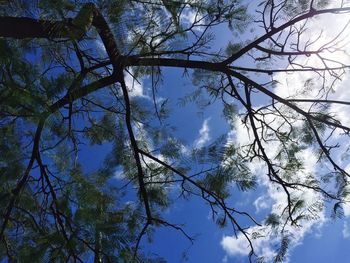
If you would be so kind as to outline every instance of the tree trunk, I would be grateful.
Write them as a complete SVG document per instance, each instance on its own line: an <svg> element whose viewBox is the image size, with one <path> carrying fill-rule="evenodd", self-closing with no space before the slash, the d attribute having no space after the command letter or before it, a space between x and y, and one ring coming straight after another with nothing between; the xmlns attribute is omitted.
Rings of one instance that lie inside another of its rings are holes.
<svg viewBox="0 0 350 263"><path fill-rule="evenodd" d="M30 18L22 17L0 17L0 35L1 37L21 39L28 38L44 38L51 39L56 38L69 37L66 35L62 35L62 33L67 30L61 30L64 28L69 28L69 24L59 21L39 20Z"/></svg>

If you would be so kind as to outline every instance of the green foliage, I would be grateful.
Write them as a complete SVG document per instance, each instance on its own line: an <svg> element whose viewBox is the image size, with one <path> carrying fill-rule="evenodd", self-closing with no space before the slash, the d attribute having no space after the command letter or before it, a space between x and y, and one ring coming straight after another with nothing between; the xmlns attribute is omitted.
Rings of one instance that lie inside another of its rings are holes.
<svg viewBox="0 0 350 263"><path fill-rule="evenodd" d="M271 227L275 227L279 226L280 222L280 217L276 214L271 214L266 218L265 223L265 224L271 226Z"/></svg>
<svg viewBox="0 0 350 263"><path fill-rule="evenodd" d="M52 77L54 76L46 77L45 75L40 78L40 84L44 90L45 91L47 100L51 100L54 98L56 98L62 94L67 88L72 81L72 79L69 75L65 73L66 74L59 74L58 76Z"/></svg>
<svg viewBox="0 0 350 263"><path fill-rule="evenodd" d="M286 11L286 15L290 16L293 15L293 12L297 13L309 11L310 7L311 0L288 0L287 2L286 0L286 5L285 9ZM329 0L321 0L317 1L313 1L313 8L316 9L321 9L326 7L330 2Z"/></svg>
<svg viewBox="0 0 350 263"><path fill-rule="evenodd" d="M227 188L227 184L232 181L232 176L231 178L230 174L226 173L223 171L219 170L218 172L214 174L210 173L206 176L203 182L205 188L213 192L222 198L226 198L229 196L229 192Z"/></svg>
<svg viewBox="0 0 350 263"><path fill-rule="evenodd" d="M275 262L283 262L285 258L288 248L290 241L290 240L288 236L284 236L281 240L281 244L277 254L275 257L274 263Z"/></svg>
<svg viewBox="0 0 350 263"><path fill-rule="evenodd" d="M136 246L140 246L137 255L140 262L165 262L160 257L142 254L143 234L151 241L156 227L167 226L182 231L179 227L162 222L162 216L178 198L200 197L211 209L214 221L223 228L231 224L240 231L241 217L255 222L249 215L234 208L236 204L232 197L235 187L240 191L261 190L257 174L264 174L274 187L284 190L290 201L280 214L274 213L266 216L264 229L282 233L281 243L274 262L284 262L291 239L282 229L291 221L297 226L306 221L318 220L319 213L324 209L322 187L328 183L338 201L334 206L334 216L340 216L350 192L345 171L333 171L318 178L318 174L307 171L307 161L299 157L307 147L311 146L322 162L326 156L314 131L323 139L329 130L328 124L340 125L329 107L316 103L303 114L304 108L294 111L300 102L288 102L289 98L277 100L277 94L270 95L274 88L282 84L267 74L269 83L260 87L265 93L261 108L259 96L252 98L252 106L244 91L251 89L251 96L255 96L259 86L245 80L260 70L269 69L275 59L256 58L253 50L246 53L257 63L251 71L236 70L235 62L227 66L218 62L239 52L246 45L241 34L248 27L250 18L242 1L173 1L169 0L145 1L98 1L96 5L79 1L66 0L62 1L11 1L6 5L1 3L0 15L18 17L23 16L46 20L48 24L54 25L43 39L0 39L0 211L11 211L0 246L0 260L27 262L65 262L97 256L104 262L133 262ZM209 145L198 147L186 145L181 139L175 137L169 122L171 99L161 98L158 88L162 82L162 64L166 60L166 66L181 67L185 76L190 74L195 88L187 95L178 99L178 106L194 104L204 111L211 105L222 111L222 116L230 126L230 135L220 136ZM121 72L144 84L151 81L154 99L123 94ZM309 12L310 0L289 0L284 2L276 23L298 13ZM226 25L233 31L236 40L213 52L214 25ZM232 139L233 129L242 123L248 129L247 145ZM318 90L323 92L315 79L309 77L299 95L309 95ZM279 41L286 35L283 31L276 40L271 35L266 41L270 49L277 50ZM303 197L304 189L320 193L320 200L309 200ZM91 159L104 159L98 168L84 160L89 148ZM255 172L251 165L264 161L268 169ZM110 44L116 44L118 51L113 58L105 49ZM253 240L263 237L264 233L256 231L250 235ZM314 8L322 8L328 1L315 1ZM259 6L266 4L267 13L274 1L262 1ZM233 86L226 76L231 72L235 72ZM92 149L102 149L101 157ZM288 62L299 62L290 55ZM267 104L265 94L273 98ZM112 31L104 26L103 17ZM113 84L106 84L111 78L115 78ZM289 34L287 39L296 36L295 32ZM264 78L257 77L257 82L264 82ZM232 92L235 87L240 96Z"/></svg>
<svg viewBox="0 0 350 263"><path fill-rule="evenodd" d="M239 51L242 47L242 44L238 43L233 43L229 42L226 48L226 52L227 56L230 56L234 54Z"/></svg>
<svg viewBox="0 0 350 263"><path fill-rule="evenodd" d="M344 211L342 202L338 202L334 204L332 213L332 217L335 218L342 218L344 215Z"/></svg>
<svg viewBox="0 0 350 263"><path fill-rule="evenodd" d="M163 146L161 147L160 152L162 155L163 156L168 157L166 158L176 159L180 157L181 153L180 154L182 143L176 140L177 139L169 138Z"/></svg>
<svg viewBox="0 0 350 263"><path fill-rule="evenodd" d="M167 0L162 0L162 2L165 8L171 15L173 21L175 25L179 31L181 30L180 27L178 19L178 12L181 6L181 1Z"/></svg>
<svg viewBox="0 0 350 263"><path fill-rule="evenodd" d="M223 116L227 121L230 125L233 130L235 123L238 111L237 110L237 106L235 104L231 104L225 103L223 109Z"/></svg>
<svg viewBox="0 0 350 263"><path fill-rule="evenodd" d="M115 123L115 118L110 114L105 114L98 120L94 118L90 118L89 121L91 123L91 127L87 127L85 130L85 134L90 141L91 145L96 144L102 145L101 144L107 141L111 141L114 139Z"/></svg>
<svg viewBox="0 0 350 263"><path fill-rule="evenodd" d="M127 10L128 6L127 7L128 1L124 0L115 0L113 1L108 1L107 6L107 13L111 22L114 23L118 24L122 21L120 19L122 14Z"/></svg>

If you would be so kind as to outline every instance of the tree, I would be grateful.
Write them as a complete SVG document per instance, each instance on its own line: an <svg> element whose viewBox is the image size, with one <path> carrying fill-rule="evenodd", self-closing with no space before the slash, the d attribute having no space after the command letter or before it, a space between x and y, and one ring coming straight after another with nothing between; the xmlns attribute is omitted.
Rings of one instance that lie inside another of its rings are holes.
<svg viewBox="0 0 350 263"><path fill-rule="evenodd" d="M275 261L283 261L290 241L290 228L315 220L327 201L333 204L334 215L339 215L348 199L348 173L345 168L348 150L346 141L350 130L346 119L336 113L334 105L349 105L350 102L332 98L334 89L346 75L346 24L325 41L323 30L310 35L310 30L319 16L348 16L350 7L346 1L335 2L307 0L267 0L257 4L259 18L254 17L244 1L200 1L192 0L170 1L147 1L135 0L84 2L66 1L21 1L1 2L0 26L1 92L0 98L1 130L0 156L1 205L0 251L2 259L65 261L85 261L93 257L95 262L162 260L143 255L139 248L142 238L159 226L173 227L192 241L192 237L183 227L164 219L162 212L173 202L176 190L183 199L198 195L211 209L213 218L219 226L231 225L234 231L245 238L250 246L250 259L262 260L254 249L253 240L271 230L280 235L281 245L275 256ZM181 101L205 107L214 101L222 104L224 116L234 132L239 123L245 127L250 138L245 145L227 137L220 137L210 145L182 151L183 144L166 125L168 99L160 99L157 92L164 68L179 68L192 77L196 90ZM260 223L249 212L237 210L230 197L234 190L232 181L243 191L255 189L260 182L251 168L252 163L264 163L264 175L270 187L282 191L284 203ZM107 144L112 150L96 171L85 172L77 157L84 144L95 145ZM148 76L153 99L151 104L133 98L125 76L131 76L134 82ZM224 51L210 47L220 25L227 25L234 35ZM324 164L321 173L304 173L308 160L299 157L306 149L311 149L320 164ZM281 83L285 76L311 76L287 95L278 93L278 89L291 89ZM112 185L111 180L118 169L125 185ZM242 223L247 218L251 225L260 227L255 232ZM125 195L132 196L134 203L125 203ZM194 162L202 166L199 172L192 169ZM313 193L318 200L307 200L308 193ZM243 33L246 28L253 28L255 32Z"/></svg>

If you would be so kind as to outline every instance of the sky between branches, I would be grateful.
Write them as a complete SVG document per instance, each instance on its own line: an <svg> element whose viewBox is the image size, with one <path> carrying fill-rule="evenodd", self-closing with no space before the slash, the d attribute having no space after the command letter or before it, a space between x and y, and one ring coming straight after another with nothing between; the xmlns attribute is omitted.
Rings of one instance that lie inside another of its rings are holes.
<svg viewBox="0 0 350 263"><path fill-rule="evenodd" d="M177 134L184 139L184 153L192 146L201 147L209 144L216 137L224 133L229 133L229 139L239 145L244 145L252 141L252 134L248 134L239 117L234 121L235 130L229 131L221 116L221 108L217 105L210 106L199 115L193 106L189 107L179 108L175 98L175 88L178 97L190 93L191 87L190 80L183 77L180 69L176 74L164 69L164 86L159 93L159 101L170 96L175 113L172 119L178 129ZM197 200L193 200L186 204L182 202L169 210L168 215L170 221L183 221L193 227L192 231L208 229L189 250L188 262L216 262L220 259L224 262L245 262L250 249L247 242L241 233L237 239L229 229L219 230L212 228L212 223ZM345 248L350 239L350 205L344 205L344 221L329 221L325 208L316 214L317 219L306 222L299 228L287 226L288 230L293 236L288 259L292 262L329 262L329 253L340 260L345 256ZM263 162L251 162L250 167L257 177L259 186L256 192L242 193L236 201L239 205L246 209L253 205L255 215L260 219L272 212L279 214L285 202L285 194L269 184ZM314 73L301 72L292 74L280 73L274 75L274 79L278 82L273 91L283 98L292 97L302 98L308 96L317 98L317 93L305 94L300 93L309 78L316 82L320 81ZM322 45L333 38L340 28L346 27L344 36L350 36L350 30L346 25L349 21L349 15L326 15L314 18L309 23L309 30L305 37L316 37L323 29L323 35L316 45ZM274 250L279 242L276 231L268 228L263 230L257 226L249 230L260 232L264 237L253 241L257 254L271 260L275 257ZM304 168L296 176L303 177L304 174L313 173L317 174L332 168L317 162L315 148L309 147L297 155L300 159L306 161ZM175 255L164 241L169 234L174 240L173 244L178 246L180 238L170 234L165 230L156 235L154 247L158 248L160 254L166 253L166 257L169 262L179 262ZM134 81L130 75L126 76L127 86L132 89L131 95L135 97L150 100L151 91L147 89L147 79L142 80L142 85ZM335 84L335 92L329 95L329 99L335 99L350 102L349 77L345 76L342 81ZM332 105L331 110L346 124L350 125L349 106L343 105ZM341 146L332 156L345 167L346 171L350 172L350 166L346 159L342 160L340 153L350 146L349 142L341 139ZM219 49L221 43L227 43L231 37L229 31L221 27L216 33L218 39L213 49ZM301 190L294 194L304 196L310 203L319 201L320 195L310 190ZM350 47L345 54L336 57L347 65L350 61ZM321 65L314 57L301 57L300 62L308 60L317 67ZM277 152L277 144L268 144L269 154L272 158ZM180 216L193 209L199 213L183 220ZM193 14L187 12L182 19L193 21ZM249 6L249 10L254 10L259 1L252 1ZM265 103L264 97L255 102L257 108ZM313 255L306 251L313 250L315 246L319 247L317 255ZM242 36L249 39L251 32L247 32ZM202 227L195 226L197 221L203 223ZM349 43L346 37L341 44ZM333 240L333 246L325 240ZM187 249L187 245L178 247ZM249 61L241 61L243 65ZM275 123L276 127L282 123ZM117 170L116 177L120 176ZM306 103L305 108L310 105ZM204 261L209 259L214 261Z"/></svg>

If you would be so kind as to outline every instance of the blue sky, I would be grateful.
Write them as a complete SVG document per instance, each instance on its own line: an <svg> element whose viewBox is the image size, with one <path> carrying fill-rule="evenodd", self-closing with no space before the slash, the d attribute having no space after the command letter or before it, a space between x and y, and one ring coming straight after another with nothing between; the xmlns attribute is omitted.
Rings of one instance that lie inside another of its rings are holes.
<svg viewBox="0 0 350 263"><path fill-rule="evenodd" d="M163 217L173 224L182 224L185 231L196 239L192 245L182 234L170 228L162 227L155 230L152 244L147 242L147 238L143 238L141 245L144 250L157 253L169 262L202 262L206 263L227 262L248 262L247 254L249 250L240 236L235 241L232 228L228 227L221 229L212 221L210 214L210 209L201 199L194 197L189 200L175 199L170 207L164 213ZM158 89L158 100L169 98L170 116L165 122L172 125L176 128L174 133L183 143L184 149L205 146L224 134L238 145L251 139L237 117L234 124L236 129L231 131L227 123L222 116L222 105L219 101L201 110L192 103L181 107L178 99L198 88L193 85L189 76L184 76L182 69L162 69L163 84ZM330 207L318 212L319 220L306 223L297 229L287 229L295 234L287 259L290 262L346 262L350 255L350 206L345 206L344 210L345 218L334 220L330 219ZM242 192L232 184L232 197L230 201L233 207L250 212L261 222L269 213L280 211L279 204L285 199L277 190L269 187L265 178L266 168L259 163L251 163L251 169L257 174L259 186L254 190ZM92 171L99 168L106 154L110 149L110 145L83 147L79 155L79 159L86 171ZM304 75L288 76L281 74L275 77L280 83L273 91L280 95L286 96L300 91L298 87L303 87L303 83L309 76ZM150 79L142 79L140 84L133 82L131 76L126 76L126 81L129 88L135 86L131 94L133 99L151 103ZM330 17L323 20L311 21L315 31L324 28L329 28L330 35L325 34L324 38L328 39L346 19ZM276 236L266 232L266 238L256 242L258 253L269 255L278 244ZM221 25L215 32L217 38L213 44L213 50L223 48L229 41L237 36ZM306 149L299 158L312 162L302 172L313 172L318 173L325 169L321 164L317 164L313 155L313 149ZM350 92L348 88L349 78L345 78L344 82L336 86L338 90L332 96L339 99L350 100ZM332 110L338 113L342 121L349 124L348 109L343 107L336 107ZM241 41L252 38L260 33L257 29L253 32L248 29L245 34L239 36ZM258 94L254 100L256 106L261 105L266 102L266 98ZM308 192L299 192L298 195L304 195L311 201L319 197ZM248 58L238 62L240 66L249 65L252 61ZM120 184L120 171L116 170L116 175L113 183ZM259 1L251 1L250 10L254 10ZM264 77L251 75L255 80L264 81ZM277 148L271 144L271 156ZM350 145L347 141L341 140L345 147ZM348 62L350 57L346 56L342 58ZM329 19L335 22L329 27ZM348 166L346 158L342 165ZM241 223L249 224L248 220Z"/></svg>
<svg viewBox="0 0 350 263"><path fill-rule="evenodd" d="M153 243L148 243L145 237L142 243L143 247L162 256L170 263L181 262L186 258L187 262L248 262L248 258L244 255L229 256L221 244L224 236L233 236L232 228L228 227L221 229L217 227L210 217L209 207L196 197L188 201L178 199L165 213L165 218L171 222L183 225L188 234L195 236L193 245L180 233L172 229L162 227L155 232ZM176 135L189 145L193 144L200 138L203 127L207 125L206 145L222 134L229 132L229 128L222 117L222 109L219 102L206 108L200 114L197 108L192 105L184 107L179 106L177 98L189 93L194 89L190 78L183 78L183 70L165 69L163 73L164 84L159 91L159 96L170 98L171 118L167 121L177 128ZM350 222L348 218L331 220L328 213L326 222L321 226L316 226L312 228L299 240L297 245L289 252L289 262L345 262L344 258L350 257L349 244L349 237L344 237L344 225ZM239 192L237 188L233 185L234 206L252 212L259 219L263 220L269 209L261 209L258 214L254 202L260 197L267 194L263 188L246 192ZM188 257L183 257L184 253Z"/></svg>
<svg viewBox="0 0 350 263"><path fill-rule="evenodd" d="M157 230L154 235L154 242L150 244L144 238L142 245L147 250L155 252L170 262L248 262L248 258L244 253L244 246L232 240L233 232L229 227L222 229L218 228L211 219L209 207L204 204L202 200L194 198L189 201L177 200L166 212L164 216L171 222L184 225L184 229L190 234L197 237L192 245L186 238L176 231L164 227ZM171 118L167 121L176 127L176 134L189 148L199 142L201 146L207 145L222 134L230 134L234 139L248 137L242 129L230 133L229 128L222 117L222 109L220 103L216 103L202 110L191 105L180 107L177 99L192 92L195 88L191 82L191 78L183 75L183 70L173 69L163 69L163 84L157 96L170 99ZM344 219L330 219L330 206L319 213L320 219L301 227L295 231L296 235L286 260L290 262L345 262L350 255L349 246L350 214L346 208ZM279 198L284 199L266 186L262 180L262 185L255 190L243 193L238 191L236 187L232 186L234 206L251 212L261 221L270 213ZM310 76L298 75L294 77L281 75L275 77L282 83L274 91L281 96L287 96L297 91L299 86L303 87L303 82ZM329 28L330 35L324 34L324 40L329 39L339 26L344 22L344 18L326 17L325 19L311 22L314 32L310 31L309 35L314 33L323 28ZM215 32L217 37L213 49L223 48L222 43L227 43L233 36L226 28L221 27ZM264 253L271 253L270 249L276 249L279 244L270 237L258 244L258 251ZM347 79L343 83L338 85L338 92L331 96L350 99L345 90ZM326 168L316 163L306 168L306 171L322 172ZM341 116L343 121L347 122L346 109L333 109ZM253 33L249 31L242 35L242 41L251 38L251 34L259 34L256 29ZM303 159L312 159L312 148L299 157ZM147 89L147 80L145 80L141 88L144 96L150 95ZM265 98L258 96L254 104L259 105L264 104ZM264 168L258 164L254 164L257 173L262 174ZM239 61L239 66L248 65L252 62L248 59ZM254 1L250 6L250 10L254 10L254 5L260 1ZM333 27L329 27L329 19L334 20ZM252 76L256 79L263 79L258 76ZM309 193L311 198L318 198ZM250 249L246 249L247 254Z"/></svg>

